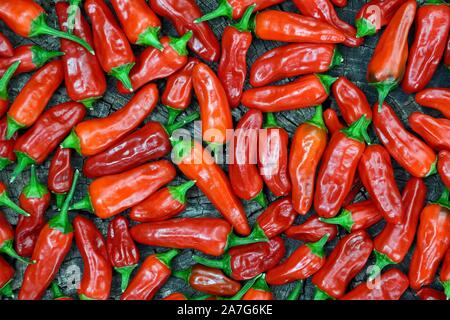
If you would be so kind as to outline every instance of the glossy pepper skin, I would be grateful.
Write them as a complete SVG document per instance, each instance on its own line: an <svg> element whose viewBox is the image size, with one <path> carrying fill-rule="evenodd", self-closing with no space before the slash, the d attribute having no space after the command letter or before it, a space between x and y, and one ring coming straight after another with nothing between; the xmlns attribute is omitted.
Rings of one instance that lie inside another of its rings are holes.
<svg viewBox="0 0 450 320"><path fill-rule="evenodd" d="M13 75L19 66L21 62L17 61L10 65L6 71L1 77L0 80L0 116L3 116L7 111L10 104L8 92L9 81L10 81Z"/></svg>
<svg viewBox="0 0 450 320"><path fill-rule="evenodd" d="M397 87L404 75L408 56L408 33L414 21L417 5L416 0L407 0L397 11L390 22L388 26L380 38L373 55L368 65L367 76L367 80L369 84L377 89L378 93L379 106L380 108L390 91Z"/></svg>
<svg viewBox="0 0 450 320"><path fill-rule="evenodd" d="M206 22L196 23L193 21L203 15L195 0L150 0L149 3L151 7L158 15L169 19L177 31L181 35L191 30L193 31L193 36L188 45L191 50L205 60L212 62L218 61L220 57L220 44L210 26Z"/></svg>
<svg viewBox="0 0 450 320"><path fill-rule="evenodd" d="M29 130L17 139L14 148L17 158L17 165L12 175L11 182L30 164L40 164L44 162L49 155L70 132L72 128L84 118L86 110L82 104L75 102L67 102L54 106L43 113Z"/></svg>
<svg viewBox="0 0 450 320"><path fill-rule="evenodd" d="M232 233L232 227L227 221L217 218L205 218L179 218L163 221L135 225L130 230L133 239L139 243L156 246L184 249L194 249L213 256L219 256L225 253L230 247L260 242L267 242L268 240L261 228L255 227L251 235L245 238L238 237Z"/></svg>
<svg viewBox="0 0 450 320"><path fill-rule="evenodd" d="M324 152L327 142L327 130L325 126L322 114L322 107L318 106L313 117L297 128L292 141L289 159L289 172L292 188L292 196L294 209L301 215L305 215L310 209L313 203L314 193L314 187L317 167Z"/></svg>
<svg viewBox="0 0 450 320"><path fill-rule="evenodd" d="M121 300L151 300L154 296L169 278L172 272L170 265L171 261L180 251L173 249L168 251L148 256L142 264L134 277L131 281L126 291L121 295Z"/></svg>
<svg viewBox="0 0 450 320"><path fill-rule="evenodd" d="M295 43L278 47L266 52L257 58L251 67L249 78L250 84L254 87L258 87L265 86L273 82L286 78L313 73L323 73L334 67L339 65L343 62L343 58L336 46L332 44L313 44Z"/></svg>
<svg viewBox="0 0 450 320"><path fill-rule="evenodd" d="M0 297L4 296L7 297L13 298L13 294L11 286L11 283L13 279L15 272L14 268L2 257L0 255Z"/></svg>
<svg viewBox="0 0 450 320"><path fill-rule="evenodd" d="M69 40L61 39L61 49L64 54L61 60L63 64L66 90L68 95L72 100L80 102L88 107L92 107L94 101L102 97L106 91L106 79L97 57L92 55L83 47ZM80 13L76 17L73 34L83 39L91 45L93 45L93 36L89 25L85 18ZM58 2L55 6L61 30L67 31L69 3L63 2Z"/></svg>
<svg viewBox="0 0 450 320"><path fill-rule="evenodd" d="M105 150L133 130L152 112L158 101L158 90L155 84L149 84L136 93L124 107L106 117L87 120L80 123L74 128L69 136L65 139L61 145L64 148L73 148L83 156L92 156Z"/></svg>
<svg viewBox="0 0 450 320"><path fill-rule="evenodd" d="M17 132L13 134L13 135L10 139L6 139L7 125L7 117L5 116L0 119L0 170L3 170L7 166L12 163L16 161L16 156L14 152L14 148L15 142L18 136Z"/></svg>
<svg viewBox="0 0 450 320"><path fill-rule="evenodd" d="M343 7L347 6L348 3L347 0L331 0L331 1L334 5L339 7Z"/></svg>
<svg viewBox="0 0 450 320"><path fill-rule="evenodd" d="M245 294L242 298L241 300L272 300L275 298L274 297L265 279L265 275L263 274Z"/></svg>
<svg viewBox="0 0 450 320"><path fill-rule="evenodd" d="M421 300L446 300L446 296L444 292L440 291L430 288L425 287L416 292L416 294L420 299Z"/></svg>
<svg viewBox="0 0 450 320"><path fill-rule="evenodd" d="M49 168L47 184L50 191L55 194L57 207L60 208L64 200L65 196L70 189L73 180L74 170L71 164L71 149L61 148L57 148L57 149L53 157Z"/></svg>
<svg viewBox="0 0 450 320"><path fill-rule="evenodd" d="M323 113L324 122L326 126L326 127L331 135L340 130L345 128L345 126L341 121L337 113L334 109L328 108Z"/></svg>
<svg viewBox="0 0 450 320"><path fill-rule="evenodd" d="M8 123L7 138L9 139L14 133L20 129L30 127L38 118L43 111L53 94L62 82L64 77L62 64L60 60L56 60L47 64L36 72L32 76L22 89L12 104L8 112Z"/></svg>
<svg viewBox="0 0 450 320"><path fill-rule="evenodd" d="M111 264L114 268L121 276L121 289L123 293L127 288L132 271L137 267L140 257L139 251L129 231L129 223L126 217L121 216L117 216L109 222L107 234L106 247Z"/></svg>
<svg viewBox="0 0 450 320"><path fill-rule="evenodd" d="M438 110L448 119L450 119L450 88L428 88L416 94L415 99L417 103L421 105L426 107L431 108Z"/></svg>
<svg viewBox="0 0 450 320"><path fill-rule="evenodd" d="M444 150L439 153L438 158L438 172L442 181L447 188L450 189L450 151Z"/></svg>
<svg viewBox="0 0 450 320"><path fill-rule="evenodd" d="M419 178L428 176L436 172L436 156L433 150L421 140L406 130L403 124L394 111L388 104L384 103L380 111L377 103L373 108L373 123L377 136L393 158L407 171L412 175Z"/></svg>
<svg viewBox="0 0 450 320"><path fill-rule="evenodd" d="M32 165L29 183L23 189L19 197L19 203L21 207L31 215L29 217L19 216L15 232L15 248L19 255L29 257L32 255L36 242L40 233L46 222L45 219L45 214L50 204L51 196L46 186L40 183L37 176L35 167Z"/></svg>
<svg viewBox="0 0 450 320"><path fill-rule="evenodd" d="M439 278L441 283L444 288L445 294L447 299L449 299L450 297L450 249L448 249L446 254L445 255L440 274Z"/></svg>
<svg viewBox="0 0 450 320"><path fill-rule="evenodd" d="M351 233L340 240L327 259L323 267L312 277L312 282L317 288L314 300L321 300L329 298L341 298L345 293L350 282L364 267L373 249L373 243L368 234L364 230Z"/></svg>
<svg viewBox="0 0 450 320"><path fill-rule="evenodd" d="M13 245L15 233L13 228L6 218L5 214L0 211L0 252L27 264L32 263L32 261L26 258L21 256L14 250Z"/></svg>
<svg viewBox="0 0 450 320"><path fill-rule="evenodd" d="M426 114L418 112L413 112L408 119L409 124L413 131L415 131L418 135L422 137L427 144L437 150L446 150L450 151L450 119L440 118L435 118Z"/></svg>
<svg viewBox="0 0 450 320"><path fill-rule="evenodd" d="M105 72L117 78L124 86L127 90L131 91L132 87L129 76L129 72L135 63L135 57L131 47L126 36L115 19L114 15L103 0L87 0L84 4L84 8L91 21L95 51L101 66Z"/></svg>
<svg viewBox="0 0 450 320"><path fill-rule="evenodd" d="M414 41L410 50L405 75L402 84L403 91L407 93L412 93L417 92L425 88L433 76L445 51L450 28L450 6L446 3L442 1L430 0L417 10L416 21L416 32Z"/></svg>
<svg viewBox="0 0 450 320"><path fill-rule="evenodd" d="M320 221L320 219L317 215L313 215L300 225L294 225L290 227L285 231L285 235L290 238L291 238L305 242L316 242L320 240L323 236L328 235L328 241L332 240L337 236L338 230L337 225L330 224Z"/></svg>
<svg viewBox="0 0 450 320"><path fill-rule="evenodd" d="M265 235L270 239L282 233L291 226L295 219L296 215L291 198L287 197L278 199L273 202L257 217L256 222L260 228L264 231Z"/></svg>
<svg viewBox="0 0 450 320"><path fill-rule="evenodd" d="M1 32L0 33L0 58L13 56L14 52L14 49L11 43L7 37Z"/></svg>

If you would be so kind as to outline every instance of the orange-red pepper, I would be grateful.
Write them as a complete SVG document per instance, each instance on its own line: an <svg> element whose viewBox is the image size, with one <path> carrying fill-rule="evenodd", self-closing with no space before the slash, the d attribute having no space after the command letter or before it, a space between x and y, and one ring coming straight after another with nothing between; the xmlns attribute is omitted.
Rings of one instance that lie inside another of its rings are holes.
<svg viewBox="0 0 450 320"><path fill-rule="evenodd" d="M338 229L336 225L330 224L320 221L320 218L316 215L311 215L306 221L299 225L294 225L290 227L285 231L285 235L290 238L306 242L316 242L320 240L323 236L328 235L328 241L333 240L337 235Z"/></svg>
<svg viewBox="0 0 450 320"><path fill-rule="evenodd" d="M258 279L242 298L241 300L274 300L274 297L265 279L265 274L262 274L262 276L258 278Z"/></svg>
<svg viewBox="0 0 450 320"><path fill-rule="evenodd" d="M448 119L450 119L450 88L430 88L422 91L416 94L415 99L417 103L421 105L426 107L431 108L438 110Z"/></svg>
<svg viewBox="0 0 450 320"><path fill-rule="evenodd" d="M7 111L9 107L10 103L9 99L8 90L9 83L12 77L18 68L21 62L19 61L15 61L17 62L12 63L1 77L0 80L0 117L2 117Z"/></svg>
<svg viewBox="0 0 450 320"><path fill-rule="evenodd" d="M347 0L331 0L331 1L334 5L339 7L343 7L347 6L348 2Z"/></svg>
<svg viewBox="0 0 450 320"><path fill-rule="evenodd" d="M438 172L442 181L447 188L450 189L450 151L446 150L443 150L439 153L438 158Z"/></svg>
<svg viewBox="0 0 450 320"><path fill-rule="evenodd" d="M0 57L9 57L13 56L14 52L14 49L9 39L1 32L0 33Z"/></svg>
<svg viewBox="0 0 450 320"><path fill-rule="evenodd" d="M0 297L3 296L11 298L13 298L13 294L11 285L15 272L14 268L2 257L0 255Z"/></svg>
<svg viewBox="0 0 450 320"><path fill-rule="evenodd" d="M65 148L58 148L54 155L52 159L48 173L48 179L47 183L50 191L55 194L57 207L60 209L64 200L65 196L70 189L71 183L72 185L74 171L71 165L71 156L72 150Z"/></svg>
<svg viewBox="0 0 450 320"><path fill-rule="evenodd" d="M421 300L446 300L446 296L444 292L440 291L427 287L423 288L420 289L420 290L416 292L416 294L420 299Z"/></svg>
<svg viewBox="0 0 450 320"><path fill-rule="evenodd" d="M338 116L337 112L333 109L329 108L323 112L324 124L325 122L326 127L331 135L340 130L345 128L345 126L341 121Z"/></svg>
<svg viewBox="0 0 450 320"><path fill-rule="evenodd" d="M290 227L294 221L296 217L296 213L293 207L292 201L290 197L285 197L277 200L273 202L258 216L256 220L256 224L263 230L266 236L270 239L280 234Z"/></svg>
<svg viewBox="0 0 450 320"><path fill-rule="evenodd" d="M408 119L409 124L413 131L415 131L418 135L422 137L427 144L437 150L450 150L450 119L440 118L435 118L420 112L413 112Z"/></svg>

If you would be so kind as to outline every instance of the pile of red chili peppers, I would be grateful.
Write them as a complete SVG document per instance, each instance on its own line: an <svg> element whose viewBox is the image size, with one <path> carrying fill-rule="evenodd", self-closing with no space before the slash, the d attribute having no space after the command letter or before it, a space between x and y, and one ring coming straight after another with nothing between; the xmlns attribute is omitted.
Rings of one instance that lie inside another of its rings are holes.
<svg viewBox="0 0 450 320"><path fill-rule="evenodd" d="M346 7L347 0L293 0L292 13L271 7L292 0L221 0L214 11L207 13L200 9L201 0L80 0L58 1L54 9L59 26L48 26L46 10L35 0L0 0L0 170L14 166L9 181L0 182L0 205L7 208L7 215L0 211L0 297L36 300L51 296L56 300L73 300L62 292L68 289L67 278L59 272L73 246L80 254L83 266L76 297L83 300L108 300L115 285L120 286L121 300L203 300L207 299L258 300L287 299L400 300L407 290L419 300L450 300L450 88L428 86L440 65L450 69L450 4L440 0L371 0L361 6L353 24L341 20L335 7ZM378 100L369 102L365 92L346 76L334 77L326 73L344 61L340 46L358 47L376 33L381 33L366 70L366 80L377 92ZM108 91L107 75L117 78L117 88L127 102L104 117L87 116ZM46 35L60 38L60 51L50 51L34 44L15 46L6 36L12 32L25 39ZM404 124L405 110L388 96L395 89L414 96L416 104L436 110L432 113L412 112ZM313 116L297 125L292 136L277 120L281 112L309 108ZM252 44L268 40L282 42L280 46L259 55L253 63L248 62ZM177 133L197 119L202 123L201 140L182 140ZM206 216L201 204L189 201L188 193L203 193L219 215ZM27 83L13 97L8 94L11 78L30 72ZM175 268L177 256L185 249L195 250L190 268ZM194 290L196 294L163 290L170 277ZM430 176L442 194L438 199L428 199L425 182ZM233 162L223 166L218 155L221 148L232 148ZM230 22L221 35L213 33L215 18L224 17ZM89 179L82 199L73 200L82 174ZM68 101L55 105L50 101L63 83ZM164 123L150 119L154 110L162 105L168 116ZM8 194L22 179L27 181L16 203ZM162 19L174 25L179 37L165 35ZM309 277L315 289L313 296L302 294L303 284ZM26 265L21 283L15 280L15 263ZM276 296L273 287L291 284L287 296ZM245 201L260 209L255 220L250 218ZM297 240L294 250L286 248L286 237ZM74 168L74 157L83 157L83 167ZM145 246L151 246L157 252L143 256ZM182 215L188 207L196 212L195 217ZM8 220L16 213L18 217L15 227ZM324 107L331 98L338 108ZM191 110L194 98L200 110ZM238 118L237 106L246 113ZM248 142L250 132L257 143ZM413 43L407 42L414 29ZM226 134L236 128L234 137ZM103 221L108 228L98 228Z"/></svg>

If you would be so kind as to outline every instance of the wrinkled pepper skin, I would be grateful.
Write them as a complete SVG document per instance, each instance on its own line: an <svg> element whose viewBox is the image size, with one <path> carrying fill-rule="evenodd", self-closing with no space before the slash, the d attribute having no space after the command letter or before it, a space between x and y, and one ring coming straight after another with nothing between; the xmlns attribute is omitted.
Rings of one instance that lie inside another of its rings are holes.
<svg viewBox="0 0 450 320"><path fill-rule="evenodd" d="M388 104L384 103L380 111L377 103L373 108L373 123L376 134L392 157L407 171L412 175L419 178L426 177L435 173L436 155L432 149L421 140L406 130L403 124L394 111Z"/></svg>
<svg viewBox="0 0 450 320"><path fill-rule="evenodd" d="M448 249L446 254L445 255L444 259L440 273L439 279L441 283L444 288L446 297L448 300L450 297L450 249Z"/></svg>
<svg viewBox="0 0 450 320"><path fill-rule="evenodd" d="M450 189L450 151L444 150L439 153L438 158L438 172L440 176L441 180L448 189Z"/></svg>
<svg viewBox="0 0 450 320"><path fill-rule="evenodd" d="M416 292L416 294L420 299L421 300L446 300L446 296L444 292L440 291L430 288L425 287Z"/></svg>
<svg viewBox="0 0 450 320"><path fill-rule="evenodd" d="M450 119L440 118L435 118L431 116L418 112L413 112L408 119L409 124L412 130L422 137L427 144L437 150L446 150L450 151Z"/></svg>
<svg viewBox="0 0 450 320"><path fill-rule="evenodd" d="M48 174L48 180L47 182L49 190L55 194L57 199L57 205L59 208L62 204L62 201L65 195L70 189L70 187L73 181L74 170L71 164L71 156L72 150L64 148L57 148L51 162Z"/></svg>
<svg viewBox="0 0 450 320"><path fill-rule="evenodd" d="M415 38L410 50L405 75L402 84L403 91L410 94L423 90L432 78L444 53L447 43L450 27L450 6L446 2L437 3L433 0L426 3L417 10L416 21L416 31Z"/></svg>
<svg viewBox="0 0 450 320"><path fill-rule="evenodd" d="M8 165L16 161L16 155L14 152L14 147L18 134L16 131L10 139L6 139L7 127L7 117L5 116L0 119L0 169L4 169Z"/></svg>
<svg viewBox="0 0 450 320"><path fill-rule="evenodd" d="M206 21L214 19L222 16L231 19L235 20L243 17L246 11L250 6L255 5L255 12L283 2L286 0L220 0L217 8L201 17L200 19L196 19L196 23L202 21Z"/></svg>
<svg viewBox="0 0 450 320"><path fill-rule="evenodd" d="M205 60L212 62L218 61L220 57L220 44L210 26L205 22L199 23L195 23L194 20L199 18L203 15L195 0L150 0L149 3L152 9L160 16L167 18L173 24L179 35L181 35L191 30L193 32L193 36L188 45L191 50Z"/></svg>
<svg viewBox="0 0 450 320"><path fill-rule="evenodd" d="M450 88L428 88L416 94L415 99L418 104L426 107L431 108L438 110L448 119L450 119Z"/></svg>
<svg viewBox="0 0 450 320"><path fill-rule="evenodd" d="M291 198L285 197L277 200L273 202L257 217L256 222L259 226L264 232L266 236L270 239L282 233L290 227L294 221L296 217L296 212L295 212Z"/></svg>
<svg viewBox="0 0 450 320"><path fill-rule="evenodd" d="M108 300L112 281L112 267L108 255L106 247L106 243L102 235L93 222L87 218L79 215L74 218L73 223L76 243L84 264L83 274L78 291L80 298L84 300Z"/></svg>
<svg viewBox="0 0 450 320"><path fill-rule="evenodd" d="M0 33L0 58L9 57L13 56L14 52L14 49L11 43L7 37L1 32Z"/></svg>
<svg viewBox="0 0 450 320"><path fill-rule="evenodd" d="M10 284L13 279L15 272L14 268L2 257L0 255L0 296L13 297L12 289Z"/></svg>
<svg viewBox="0 0 450 320"><path fill-rule="evenodd" d="M323 112L323 116L326 127L331 135L340 130L345 128L345 126L341 121L337 113L334 109L329 108Z"/></svg>
<svg viewBox="0 0 450 320"><path fill-rule="evenodd" d="M313 215L300 225L294 225L290 227L285 231L285 235L290 238L291 238L305 242L316 242L320 240L324 235L329 235L328 240L329 241L333 240L337 235L338 231L337 225L330 224L320 221L320 217Z"/></svg>

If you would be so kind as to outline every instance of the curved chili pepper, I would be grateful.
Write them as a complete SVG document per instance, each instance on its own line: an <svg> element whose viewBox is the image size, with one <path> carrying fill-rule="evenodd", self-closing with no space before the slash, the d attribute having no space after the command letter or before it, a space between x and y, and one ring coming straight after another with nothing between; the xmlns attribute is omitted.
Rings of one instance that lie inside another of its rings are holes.
<svg viewBox="0 0 450 320"><path fill-rule="evenodd" d="M444 259L440 273L440 280L444 288L445 294L448 300L450 297L450 249L448 249Z"/></svg>
<svg viewBox="0 0 450 320"><path fill-rule="evenodd" d="M92 107L93 103L104 95L107 86L104 74L97 57L92 55L81 46L69 40L61 39L61 50L65 53L61 59L64 67L65 83L68 96L73 100L83 103L88 108ZM92 34L89 24L81 14L77 14L75 20L73 33L90 44L93 44ZM55 8L61 30L66 31L70 25L68 16L70 5L65 2L57 2Z"/></svg>
<svg viewBox="0 0 450 320"><path fill-rule="evenodd" d="M45 214L50 204L51 196L46 186L40 183L37 176L35 166L31 166L30 182L23 189L19 197L19 203L21 207L31 215L29 217L19 216L15 232L15 248L19 255L30 257L32 254L38 237L46 222L45 219Z"/></svg>
<svg viewBox="0 0 450 320"><path fill-rule="evenodd" d="M331 135L340 130L345 128L344 123L343 125L339 118L336 111L333 109L329 108L324 111L323 114L324 124L325 122L326 127Z"/></svg>
<svg viewBox="0 0 450 320"><path fill-rule="evenodd" d="M121 276L121 291L124 292L128 285L131 274L138 264L140 257L139 251L130 234L128 220L122 216L117 216L108 224L108 229L106 243L108 254L111 264L114 268Z"/></svg>
<svg viewBox="0 0 450 320"><path fill-rule="evenodd" d="M416 94L415 99L417 103L421 105L426 107L431 108L438 110L448 119L450 119L450 88L430 88L422 91Z"/></svg>
<svg viewBox="0 0 450 320"><path fill-rule="evenodd" d="M63 300L61 301L68 300L74 300L74 299L68 296L64 295L64 294L58 285L55 281L53 281L50 288L52 293L52 296L53 300Z"/></svg>
<svg viewBox="0 0 450 320"><path fill-rule="evenodd" d="M7 114L8 116L8 120L7 139L11 138L15 132L20 129L30 127L38 118L43 111L52 96L62 82L64 77L63 73L63 69L61 61L57 60L47 64L36 72L24 86L12 104Z"/></svg>
<svg viewBox="0 0 450 320"><path fill-rule="evenodd" d="M414 131L426 141L428 145L438 150L450 150L450 119L440 118L435 118L431 116L418 112L413 112L408 119L409 124L412 130Z"/></svg>
<svg viewBox="0 0 450 320"><path fill-rule="evenodd" d="M60 144L64 148L71 148L76 150L80 155L89 156L102 152L133 130L152 112L158 101L158 90L156 84L149 84L136 93L124 107L106 117L88 120L82 122L75 126L70 135Z"/></svg>
<svg viewBox="0 0 450 320"><path fill-rule="evenodd" d="M5 259L0 256L0 297L3 296L13 298L13 294L11 285L15 272L13 268Z"/></svg>
<svg viewBox="0 0 450 320"><path fill-rule="evenodd" d="M192 36L192 32L190 30L180 38L164 37L161 38L162 50L151 47L146 48L140 55L137 60L137 64L131 69L130 76L132 88L130 90L120 82L117 86L120 93L130 93L130 91L135 91L151 81L167 77L173 74L185 66L188 60L187 56L188 52L186 48L186 44Z"/></svg>
<svg viewBox="0 0 450 320"><path fill-rule="evenodd" d="M373 243L368 234L364 230L351 233L340 240L327 259L324 265L312 278L312 283L316 286L316 290L314 300L323 300L331 298L341 298L345 293L350 282L364 267L373 249Z"/></svg>
<svg viewBox="0 0 450 320"><path fill-rule="evenodd" d="M300 225L294 225L290 227L285 231L285 235L290 238L296 239L305 242L316 242L320 240L323 236L328 235L328 241L332 240L337 236L338 230L337 226L320 221L320 217L313 215Z"/></svg>
<svg viewBox="0 0 450 320"><path fill-rule="evenodd" d="M327 241L329 235L324 235L319 241L312 243L307 243L299 247L285 260L280 264L267 272L266 277L267 282L272 285L280 285L299 280L305 279L316 273L325 263L325 253L323 248Z"/></svg>
<svg viewBox="0 0 450 320"><path fill-rule="evenodd" d="M241 103L248 108L252 108L260 110L264 112L277 112L305 108L320 105L328 98L330 85L337 79L327 75L317 74L312 74L300 78L290 83L284 85L260 87L246 90L243 94Z"/></svg>
<svg viewBox="0 0 450 320"><path fill-rule="evenodd" d="M164 185L168 183L176 177L176 171L173 165L167 160L161 160L142 165L119 174L105 176L95 180L89 185L87 195L81 200L73 205L70 209L86 210L92 212L100 218L104 219L112 217L129 208L141 202L152 194Z"/></svg>
<svg viewBox="0 0 450 320"><path fill-rule="evenodd" d="M170 265L172 259L179 254L178 250L173 249L168 251L148 256L142 264L135 276L131 281L125 292L121 295L121 300L151 300L158 291L165 283L169 278L172 272Z"/></svg>
<svg viewBox="0 0 450 320"><path fill-rule="evenodd" d="M41 299L46 290L53 280L58 272L61 265L71 248L73 236L73 228L70 222L68 213L69 209L69 205L74 195L79 175L79 171L75 171L73 183L62 207L59 213L51 218L41 231L33 251L32 260L37 262L28 266L24 274L22 286L18 295L19 300L36 300Z"/></svg>
<svg viewBox="0 0 450 320"><path fill-rule="evenodd" d="M14 181L25 168L32 164L40 164L44 162L49 155L70 132L71 129L85 117L86 110L82 104L75 102L66 102L53 107L44 112L30 129L20 137L16 141L14 148L17 158L17 164L11 177L10 182Z"/></svg>
<svg viewBox="0 0 450 320"><path fill-rule="evenodd" d="M225 274L235 280L246 280L251 279L275 267L281 260L284 256L286 251L284 241L279 237L275 237L266 242L255 243L237 247L231 249L219 260L212 260L195 255L192 257L195 262L206 266L223 270Z"/></svg>
<svg viewBox="0 0 450 320"><path fill-rule="evenodd" d="M137 205L133 207L130 212L130 218L135 221L142 222L162 221L173 217L185 210L187 201L186 194L189 189L195 185L195 181L189 181L177 186L170 186L159 190Z"/></svg>
<svg viewBox="0 0 450 320"><path fill-rule="evenodd" d="M73 179L73 169L71 165L71 149L62 148L58 148L54 155L51 162L48 173L48 180L47 184L50 191L55 194L56 198L56 204L58 208L61 208L62 204L64 201L65 196L70 189Z"/></svg>
<svg viewBox="0 0 450 320"><path fill-rule="evenodd" d="M447 188L450 189L450 151L446 150L443 150L439 153L438 158L438 172L442 181Z"/></svg>
<svg viewBox="0 0 450 320"><path fill-rule="evenodd" d="M100 64L104 71L109 74L118 79L128 91L132 91L132 86L129 75L130 71L133 67L136 60L131 47L126 36L119 26L112 12L103 0L86 0L84 6L85 10L91 21L93 34L94 46Z"/></svg>
<svg viewBox="0 0 450 320"><path fill-rule="evenodd" d="M0 57L9 57L13 56L14 52L14 49L11 43L7 37L1 32L0 33Z"/></svg>
<svg viewBox="0 0 450 320"><path fill-rule="evenodd" d="M359 161L363 154L365 147L364 138L367 134L366 130L370 121L363 116L359 120L355 122L349 127L335 133L332 137L325 150L322 160L317 179L317 184L314 197L314 207L317 213L320 217L327 218L333 217L337 214L341 207L352 186Z"/></svg>
<svg viewBox="0 0 450 320"><path fill-rule="evenodd" d="M339 30L344 34L345 38L344 45L351 47L359 47L364 41L364 39L356 37L356 29L352 26L339 18L335 9L331 1L327 0L293 0L294 3L299 10L303 15L311 17L323 22L327 23L332 26Z"/></svg>
<svg viewBox="0 0 450 320"><path fill-rule="evenodd" d="M10 104L8 92L8 89L9 83L13 75L18 68L21 62L17 61L15 62L9 66L5 73L4 73L0 79L0 117L2 117L7 111Z"/></svg>
<svg viewBox="0 0 450 320"><path fill-rule="evenodd" d="M440 0L429 0L417 10L416 23L416 32L414 41L410 50L405 75L401 86L406 93L412 93L417 92L425 88L433 76L445 51L450 28L450 6L446 3Z"/></svg>
<svg viewBox="0 0 450 320"><path fill-rule="evenodd" d="M318 106L313 117L297 128L293 138L289 158L289 175L291 180L292 190L292 197L294 209L301 215L305 215L310 209L312 205L314 196L314 186L317 168L326 146L327 142L327 130L325 126L322 114L322 107Z"/></svg>
<svg viewBox="0 0 450 320"><path fill-rule="evenodd" d="M30 214L21 208L16 204L12 201L8 194L7 188L5 184L1 182L0 183L0 206L4 206L9 208L13 211L26 217L30 217ZM13 235L12 238L14 237Z"/></svg>
<svg viewBox="0 0 450 320"><path fill-rule="evenodd" d="M413 23L417 6L416 0L407 0L397 11L384 32L381 36L376 47L373 55L368 65L367 76L367 80L370 85L376 88L378 94L379 108L381 109L384 101L390 92L397 87L404 75L408 56L408 37L409 31Z"/></svg>
<svg viewBox="0 0 450 320"><path fill-rule="evenodd" d="M7 125L7 117L5 116L0 119L0 170L3 170L7 166L12 163L16 161L16 156L14 152L14 146L18 135L17 131L10 139L6 139Z"/></svg>
<svg viewBox="0 0 450 320"><path fill-rule="evenodd" d="M5 0L0 3L0 19L13 31L20 36L30 38L42 35L49 35L70 40L79 44L86 48L91 54L95 54L94 51L90 45L82 39L75 36L59 30L57 30L49 26L46 21L46 14L44 10L40 5L33 1L27 0Z"/></svg>
<svg viewBox="0 0 450 320"><path fill-rule="evenodd" d="M421 140L406 130L403 124L394 111L387 103L384 103L380 111L377 103L373 108L373 122L376 134L392 157L407 171L412 175L419 178L429 176L436 173L436 155L432 149Z"/></svg>
<svg viewBox="0 0 450 320"><path fill-rule="evenodd" d="M423 286L428 285L434 280L436 272L447 250L450 246L450 214L449 189L445 189L442 195L437 202L428 204L422 211L420 215L420 222L417 232L416 247L413 253L410 265L409 272L410 287L415 290L419 289Z"/></svg>
<svg viewBox="0 0 450 320"><path fill-rule="evenodd" d="M232 231L232 226L225 220L218 218L205 218L179 218L163 221L135 225L130 230L133 239L139 243L148 245L184 249L194 249L213 256L219 256L223 254L231 247L260 242L267 242L268 240L263 231L259 226L255 226L254 230L249 236L244 238L236 236Z"/></svg>
<svg viewBox="0 0 450 320"><path fill-rule="evenodd" d="M341 64L344 60L342 55L334 44L310 44L299 43L281 46L268 51L257 58L251 67L249 79L250 83L253 87L257 87L264 86L276 81L286 78L313 73L323 73Z"/></svg>
<svg viewBox="0 0 450 320"><path fill-rule="evenodd" d="M290 227L294 221L296 216L296 213L293 206L291 198L285 197L277 200L273 202L257 217L256 222L260 228L264 231L265 235L270 239L280 234Z"/></svg>
<svg viewBox="0 0 450 320"><path fill-rule="evenodd" d="M13 247L14 237L14 231L3 212L0 211L0 252L8 255L24 263L28 264L33 262L26 258L21 256L15 251Z"/></svg>
<svg viewBox="0 0 450 320"><path fill-rule="evenodd" d="M258 278L258 279L242 298L241 300L274 300L274 297L265 279L265 274L262 274L262 276Z"/></svg>
<svg viewBox="0 0 450 320"><path fill-rule="evenodd" d="M444 292L440 291L430 288L423 288L416 292L416 294L420 299L421 300L446 300L446 296Z"/></svg>

